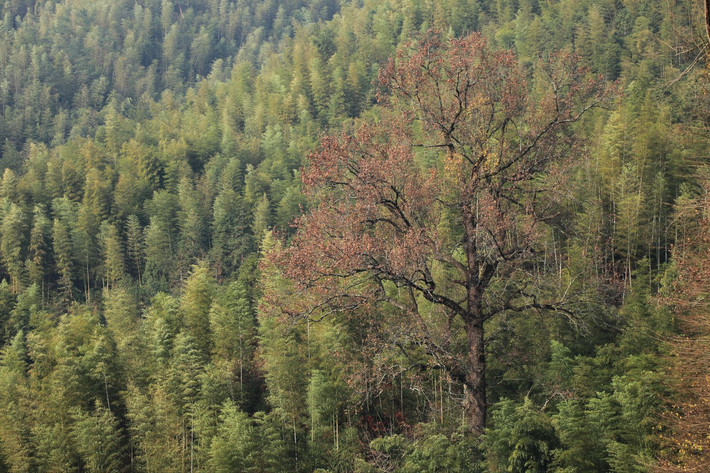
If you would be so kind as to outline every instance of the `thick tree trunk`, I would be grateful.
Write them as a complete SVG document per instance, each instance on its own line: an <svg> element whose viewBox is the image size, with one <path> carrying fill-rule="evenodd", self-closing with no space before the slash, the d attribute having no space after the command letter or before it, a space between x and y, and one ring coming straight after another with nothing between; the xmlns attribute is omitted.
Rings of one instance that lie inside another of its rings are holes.
<svg viewBox="0 0 710 473"><path fill-rule="evenodd" d="M486 424L486 394L485 365L486 361L485 354L484 333L482 320L472 318L464 321L468 345L466 380L466 408L468 415L469 426L474 433L478 434L482 434Z"/></svg>
<svg viewBox="0 0 710 473"><path fill-rule="evenodd" d="M483 321L481 307L483 291L482 286L480 264L477 246L477 209L472 205L464 208L462 217L466 236L464 246L466 254L467 314L463 319L467 337L467 346L468 350L465 370L466 398L466 406L471 430L477 434L483 434L486 423L485 349ZM475 199L469 199L472 203Z"/></svg>

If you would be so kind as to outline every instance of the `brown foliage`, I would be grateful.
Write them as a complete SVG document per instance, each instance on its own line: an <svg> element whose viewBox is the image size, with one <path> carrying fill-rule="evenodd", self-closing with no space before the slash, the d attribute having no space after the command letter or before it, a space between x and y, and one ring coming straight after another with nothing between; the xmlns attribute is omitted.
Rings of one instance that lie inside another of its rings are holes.
<svg viewBox="0 0 710 473"><path fill-rule="evenodd" d="M706 178L703 184L702 196L687 202L676 210L677 219L691 224L682 240L678 242L673 254L678 274L670 292L663 302L673 307L682 334L672 341L671 380L676 392L670 411L664 419L669 431L663 438L667 453L656 470L660 472L710 472L710 348L710 288L710 178Z"/></svg>
<svg viewBox="0 0 710 473"><path fill-rule="evenodd" d="M443 370L467 388L470 426L480 433L486 421L484 321L502 312L562 308L563 301L546 301L528 290L527 268L535 265L542 226L557 215L566 164L582 153L568 126L603 99L606 92L598 78L589 78L570 55L560 54L539 64L533 97L525 74L510 51L492 51L482 36L474 34L462 39L444 42L434 33L400 51L380 72L382 113L380 121L360 124L353 131L325 137L302 174L304 189L314 204L312 211L297 222L299 230L290 247L270 255L294 284L294 292L278 302L288 314L320 318L338 310L367 315L367 307L381 306L397 317L390 341L406 354L412 345L424 348L431 359L429 366ZM455 326L462 327L466 350L458 353ZM502 293L489 290L494 280L511 281Z"/></svg>

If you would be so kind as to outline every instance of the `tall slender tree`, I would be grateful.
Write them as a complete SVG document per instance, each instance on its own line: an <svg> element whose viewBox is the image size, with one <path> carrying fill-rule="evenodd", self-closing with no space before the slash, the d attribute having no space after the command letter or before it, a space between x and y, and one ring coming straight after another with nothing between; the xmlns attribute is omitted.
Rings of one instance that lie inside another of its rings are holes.
<svg viewBox="0 0 710 473"><path fill-rule="evenodd" d="M13 293L19 293L21 288L21 283L23 278L24 268L22 257L22 244L24 237L24 221L22 209L18 205L11 203L2 220L0 244L0 253L6 269L10 276Z"/></svg>
<svg viewBox="0 0 710 473"><path fill-rule="evenodd" d="M50 241L50 222L47 218L41 206L35 206L31 230L29 239L28 258L26 264L30 281L39 285L44 296L45 288L45 280L48 269L48 258L50 249L49 245Z"/></svg>
<svg viewBox="0 0 710 473"><path fill-rule="evenodd" d="M72 241L70 231L64 223L59 219L55 217L52 232L55 261L59 278L58 283L63 296L64 302L72 301L73 296L72 294L73 286L74 266Z"/></svg>

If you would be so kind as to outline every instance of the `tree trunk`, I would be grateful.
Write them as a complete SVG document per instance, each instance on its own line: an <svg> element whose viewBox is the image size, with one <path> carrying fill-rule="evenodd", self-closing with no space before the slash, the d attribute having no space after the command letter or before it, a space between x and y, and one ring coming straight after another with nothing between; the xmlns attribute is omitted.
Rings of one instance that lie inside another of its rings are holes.
<svg viewBox="0 0 710 473"><path fill-rule="evenodd" d="M485 343L482 310L482 297L484 288L487 283L486 276L482 274L477 245L478 241L478 203L476 207L470 206L465 207L462 216L465 232L465 240L464 247L466 254L467 310L463 320L467 338L467 346L468 350L465 369L466 398L465 403L471 430L478 435L483 434L486 422ZM472 203L475 199L469 199Z"/></svg>
<svg viewBox="0 0 710 473"><path fill-rule="evenodd" d="M486 410L485 349L483 323L481 319L471 317L464 321L467 337L468 347L466 377L466 408L468 416L469 426L474 433L479 434L483 434L486 422Z"/></svg>

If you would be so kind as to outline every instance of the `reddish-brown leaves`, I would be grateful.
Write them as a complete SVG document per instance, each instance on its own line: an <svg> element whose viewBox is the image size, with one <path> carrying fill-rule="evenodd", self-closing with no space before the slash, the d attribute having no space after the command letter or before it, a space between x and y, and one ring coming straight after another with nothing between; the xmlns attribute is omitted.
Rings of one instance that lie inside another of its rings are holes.
<svg viewBox="0 0 710 473"><path fill-rule="evenodd" d="M528 94L528 81L512 52L492 50L480 34L445 42L435 33L400 50L381 70L383 112L379 122L361 124L352 131L324 137L302 173L304 191L313 202L312 211L297 222L299 230L290 247L271 255L298 290L336 311L367 301L386 300L383 280L404 287L462 317L475 312L479 318L483 294L494 273L503 276L521 268L520 262L529 258L540 234L540 224L556 216L559 190L563 188L565 163L580 152L566 127L604 97L601 81L587 77L571 55L560 54L538 65L534 97ZM417 154L439 155L432 165L423 165ZM438 281L434 266L445 268L452 278Z"/></svg>
<svg viewBox="0 0 710 473"><path fill-rule="evenodd" d="M300 230L287 253L286 273L303 287L327 286L328 290L341 290L338 280L371 271L397 278L412 278L418 264L423 264L430 255L431 242L435 240L436 219L439 212L436 202L438 191L435 170L422 171L415 163L411 141L400 124L390 122L371 125L363 125L352 135L343 134L324 138L318 151L311 155L308 168L303 171L304 191L318 201L316 208L297 222Z"/></svg>
<svg viewBox="0 0 710 473"><path fill-rule="evenodd" d="M401 330L454 378L468 386L472 427L481 432L485 417L485 400L483 320L502 311L540 305L521 291L509 290L504 297L487 298L501 303L495 307L483 307L484 296L494 277L510 278L533 260L542 224L556 215L566 162L579 153L568 126L603 98L599 79L588 80L571 55L560 54L537 67L536 85L532 88L512 52L491 50L481 34L444 42L436 33L401 50L381 71L381 120L358 125L353 131L325 137L302 173L304 190L313 203L311 212L297 221L298 232L288 248L268 255L293 283L294 292L280 302L287 313L319 318L337 310L366 315L368 310L352 311L385 302L389 311L402 317L390 333L395 339ZM467 330L467 354L452 354L448 330L440 330L418 310L425 300L449 318L461 317Z"/></svg>
<svg viewBox="0 0 710 473"><path fill-rule="evenodd" d="M671 341L673 356L671 360L670 379L676 391L675 401L670 412L665 416L664 423L670 429L661 436L666 449L666 455L656 470L660 472L710 472L710 368L710 353L707 348L710 341L710 243L710 179L705 179L702 196L688 201L683 206L676 209L677 218L688 222L690 227L674 250L674 260L677 267L678 277L668 295L661 301L673 307L683 334Z"/></svg>

